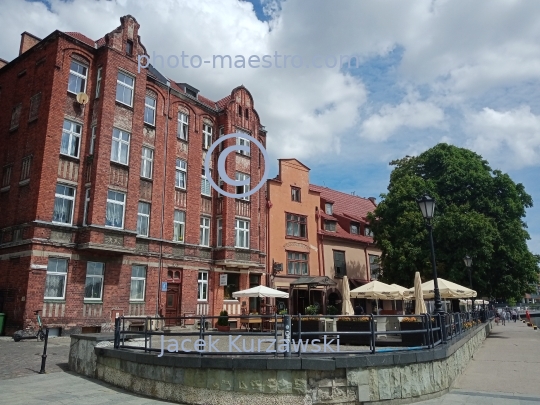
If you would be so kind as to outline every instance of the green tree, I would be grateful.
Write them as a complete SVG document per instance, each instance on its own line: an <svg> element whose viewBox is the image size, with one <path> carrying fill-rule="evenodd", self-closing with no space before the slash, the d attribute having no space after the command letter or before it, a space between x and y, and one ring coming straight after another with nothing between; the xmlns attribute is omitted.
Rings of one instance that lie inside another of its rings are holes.
<svg viewBox="0 0 540 405"><path fill-rule="evenodd" d="M532 207L532 198L526 193L523 185L514 183L508 175L490 168L487 161L472 151L442 143L416 157L408 157L389 163L395 167L391 174L388 193L381 195L382 200L369 218L376 242L382 250L381 262L382 272L381 281L413 286L415 272L419 270L424 281L432 279L429 235L415 199L427 194L436 199L435 217L433 230L438 276L465 286L469 286L468 272L462 259L468 254L474 259L471 269L473 288L482 296L521 299L526 292L531 292L534 284L538 283L539 258L529 251L526 241L530 239L524 219L526 208Z"/></svg>

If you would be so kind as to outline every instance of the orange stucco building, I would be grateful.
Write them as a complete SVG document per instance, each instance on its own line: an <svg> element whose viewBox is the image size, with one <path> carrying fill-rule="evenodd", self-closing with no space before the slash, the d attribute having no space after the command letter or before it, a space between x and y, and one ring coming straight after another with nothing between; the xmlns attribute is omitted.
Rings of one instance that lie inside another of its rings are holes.
<svg viewBox="0 0 540 405"><path fill-rule="evenodd" d="M303 313L308 305L319 305L321 314L325 312L326 305L333 305L341 309L343 275L348 275L350 290L368 282L377 277L379 250L374 244L367 220L367 213L374 210L376 206L374 197L367 199L311 184L309 180L309 168L295 159L279 159L279 175L268 181L268 239L268 268L271 274L269 283L271 287L289 292L290 296L288 300L277 300L278 311L286 307L290 314ZM360 304L368 311L371 307L371 302L353 302L353 305Z"/></svg>

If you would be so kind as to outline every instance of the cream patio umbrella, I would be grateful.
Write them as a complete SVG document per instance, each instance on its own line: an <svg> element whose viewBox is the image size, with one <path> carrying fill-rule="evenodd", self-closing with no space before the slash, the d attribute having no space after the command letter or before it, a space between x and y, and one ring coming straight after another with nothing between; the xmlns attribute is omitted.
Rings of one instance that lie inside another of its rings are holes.
<svg viewBox="0 0 540 405"><path fill-rule="evenodd" d="M476 297L477 293L475 291L452 282L446 280L438 277L438 285L441 299L452 299ZM421 288L423 293L423 299L434 299L434 286L433 279L422 284ZM414 286L413 288L407 289L404 293L405 297L409 297L414 296L415 292Z"/></svg>
<svg viewBox="0 0 540 405"><path fill-rule="evenodd" d="M251 297L272 298L288 298L289 294L281 291L264 286L258 286L245 290L237 291L232 294L234 298L245 297Z"/></svg>
<svg viewBox="0 0 540 405"><path fill-rule="evenodd" d="M404 309L404 301L406 300L410 300L410 298L405 298L404 295L405 290L407 290L406 288L396 284L392 284L389 286L394 287L399 290L403 303L402 301L402 306ZM394 303L394 310L397 310L397 306L395 300Z"/></svg>
<svg viewBox="0 0 540 405"><path fill-rule="evenodd" d="M349 284L347 276L344 276L342 280L342 315L354 315L354 310L350 300L351 296Z"/></svg>
<svg viewBox="0 0 540 405"><path fill-rule="evenodd" d="M378 307L378 299L387 300L399 300L403 297L398 288L389 285L376 280L357 288L353 289L350 293L352 298L375 299L377 302L377 309Z"/></svg>
<svg viewBox="0 0 540 405"><path fill-rule="evenodd" d="M415 310L415 315L419 315L427 313L427 309L424 300L424 295L422 289L422 285L419 271L415 273L414 288Z"/></svg>

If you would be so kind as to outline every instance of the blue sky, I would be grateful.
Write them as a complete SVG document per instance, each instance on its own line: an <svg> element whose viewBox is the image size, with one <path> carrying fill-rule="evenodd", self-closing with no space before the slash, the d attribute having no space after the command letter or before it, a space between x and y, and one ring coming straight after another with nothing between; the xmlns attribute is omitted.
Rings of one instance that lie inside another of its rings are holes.
<svg viewBox="0 0 540 405"><path fill-rule="evenodd" d="M96 40L119 25L121 15L132 14L141 25L140 37L148 51L166 55L184 52L204 56L216 54L244 55L285 54L300 55L307 60L317 54L328 56L357 55L361 61L360 66L351 68L293 69L165 69L164 73L175 81L189 83L213 100L222 98L238 85L244 84L254 96L257 111L268 131L268 150L273 160L271 177L277 172L276 159L295 157L310 167L312 182L359 195L377 197L386 191L391 169L388 161L408 155L416 155L442 141L473 150L488 160L493 168L509 173L516 183L521 181L538 206L528 210L526 221L532 238L529 244L532 251L540 254L540 89L540 3L528 1L484 0L418 0L414 2L395 0L362 1L346 0L338 2L318 0L308 2L297 0L207 0L191 1L161 0L159 4L134 0L98 1L93 0L43 1L4 0L0 17L3 38L0 44L0 57L9 60L17 56L21 31L27 31L43 38L56 29L81 32Z"/></svg>

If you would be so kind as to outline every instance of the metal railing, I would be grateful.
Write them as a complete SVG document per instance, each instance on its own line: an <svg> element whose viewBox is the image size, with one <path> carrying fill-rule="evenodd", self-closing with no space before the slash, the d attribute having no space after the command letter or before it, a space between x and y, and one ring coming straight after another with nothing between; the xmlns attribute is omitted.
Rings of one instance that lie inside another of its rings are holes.
<svg viewBox="0 0 540 405"><path fill-rule="evenodd" d="M114 349L142 350L146 353L158 352L163 356L165 340L174 345L174 337L184 337L183 343L176 342L176 350L166 352L182 354L195 353L200 356L217 355L237 356L241 355L302 356L328 354L336 355L431 349L440 345L461 339L466 331L483 322L494 319L494 311L449 314L395 315L345 316L340 315L328 316L296 315L241 315L229 316L229 320L236 320L241 327L223 332L212 330L207 326L220 318L219 316L177 317L173 318L139 317L118 317L115 324ZM154 330L153 325L173 323L185 324L187 320L198 321L194 328L178 331ZM378 322L384 323L393 318L399 321L400 329L377 328ZM245 351L245 338L242 342L244 352L238 346L242 337L252 340L250 350ZM227 337L230 345L220 350L216 345L219 340ZM144 319L143 330L129 330L132 322L139 323ZM261 341L267 344L266 350L261 351ZM257 346L259 350L254 350L254 338L258 341ZM133 337L140 338L138 344L133 342ZM409 318L407 322L400 318ZM311 345L313 350L306 350ZM332 327L326 330L329 323ZM185 344L191 345L186 349Z"/></svg>

